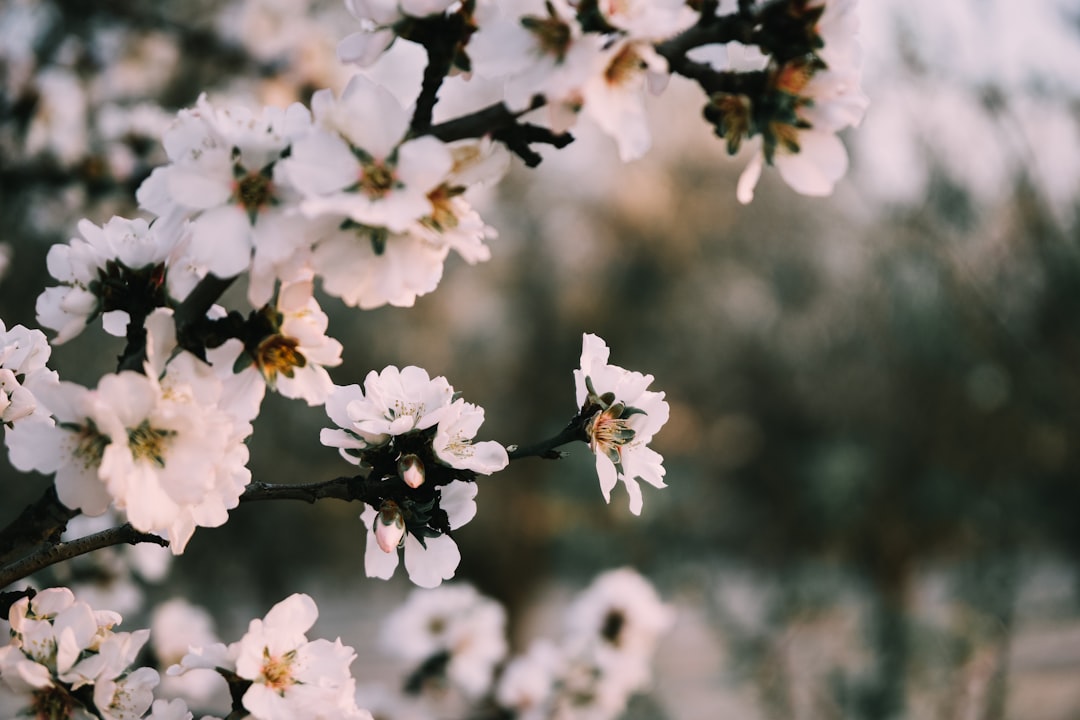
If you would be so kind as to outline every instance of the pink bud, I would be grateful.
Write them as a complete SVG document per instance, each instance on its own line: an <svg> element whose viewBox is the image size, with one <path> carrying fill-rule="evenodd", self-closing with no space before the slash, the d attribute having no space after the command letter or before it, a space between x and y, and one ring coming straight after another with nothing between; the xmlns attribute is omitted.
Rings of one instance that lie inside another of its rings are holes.
<svg viewBox="0 0 1080 720"><path fill-rule="evenodd" d="M380 549L388 553L395 552L405 534L405 525L403 517L396 503L390 500L385 500L380 508L375 520L374 527L375 537Z"/></svg>
<svg viewBox="0 0 1080 720"><path fill-rule="evenodd" d="M419 457L414 454L409 454L400 458L397 465L398 471L404 482L411 488L415 489L421 486L425 481L425 469L423 464Z"/></svg>

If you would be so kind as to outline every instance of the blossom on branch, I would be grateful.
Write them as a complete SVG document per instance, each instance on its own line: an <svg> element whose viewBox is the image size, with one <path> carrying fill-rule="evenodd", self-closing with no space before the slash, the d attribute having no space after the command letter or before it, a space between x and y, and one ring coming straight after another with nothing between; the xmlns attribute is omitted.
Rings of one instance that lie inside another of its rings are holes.
<svg viewBox="0 0 1080 720"><path fill-rule="evenodd" d="M590 447L596 455L596 467L605 501L610 502L611 491L619 480L623 481L630 498L630 511L639 516L643 503L642 493L636 481L640 479L656 487L665 487L663 458L647 445L669 418L669 406L664 400L664 393L646 390L654 378L608 364L609 350L604 341L595 335L584 334L581 367L574 372L577 397Z"/></svg>
<svg viewBox="0 0 1080 720"><path fill-rule="evenodd" d="M83 238L74 238L67 244L58 244L51 247L47 256L48 272L62 284L48 288L38 297L36 308L38 323L57 332L55 343L63 343L79 334L91 318L101 315L107 332L123 338L131 314L137 311L143 316L154 308L165 305L170 279L167 271L185 230L180 226L114 217L100 227L85 219L77 225Z"/></svg>
<svg viewBox="0 0 1080 720"><path fill-rule="evenodd" d="M121 616L109 611L95 611L84 602L77 602L68 588L51 588L15 602L10 611L11 639L7 646L0 648L0 712L5 717L80 718L98 717L104 720L127 720L141 717L153 700L153 690L159 679L157 672L150 668L129 669L150 634L145 630L132 633L114 633L112 628L121 622Z"/></svg>
<svg viewBox="0 0 1080 720"><path fill-rule="evenodd" d="M295 193L280 172L278 160L294 139L307 131L311 123L309 111L297 103L286 109L267 107L259 117L245 108L214 108L204 94L194 108L182 110L162 141L171 164L155 169L136 192L141 207L158 214L167 225L191 219L190 238L183 248L183 257L189 263L225 279L255 268L249 288L249 300L258 308L270 299L275 278L290 279L305 251L307 222L295 212Z"/></svg>
<svg viewBox="0 0 1080 720"><path fill-rule="evenodd" d="M355 697L355 682L348 668L356 656L352 648L343 645L339 638L333 642L322 639L308 640L306 636L318 617L318 609L309 595L294 594L274 606L263 619L251 620L246 635L227 647L221 644L204 647L193 646L180 664L169 668L169 675L180 675L194 668L216 669L232 675L247 686L240 699L243 708L256 720L333 720L340 718L371 720L370 713L357 707Z"/></svg>
<svg viewBox="0 0 1080 720"><path fill-rule="evenodd" d="M39 403L34 394L34 387L51 385L57 382L57 374L45 366L52 352L43 332L17 325L8 330L0 319L0 424L12 425L17 421L31 418L37 420L42 419L48 415L39 407Z"/></svg>
<svg viewBox="0 0 1080 720"><path fill-rule="evenodd" d="M389 366L380 373L369 373L362 388L356 385L337 388L326 402L327 414L339 427L323 429L320 440L326 445L337 448L345 459L364 468L367 480L366 508L361 517L368 530L364 569L369 577L391 578L398 564L398 546L404 547L404 561L411 580L422 587L434 587L453 576L461 556L449 532L466 524L475 514L476 474L489 474L504 468L509 462L506 450L495 441L475 442L471 441L483 420L483 410L462 400L453 401L454 390L443 377L430 378L423 368Z"/></svg>
<svg viewBox="0 0 1080 720"><path fill-rule="evenodd" d="M60 383L48 392L44 403L57 422L22 424L6 436L13 464L20 469L56 473L57 492L62 503L90 515L101 514L110 505L123 512L136 530L167 535L172 553L180 555L197 526L212 527L223 524L250 479L247 448L243 441L252 432L249 423L230 414L223 384L212 374L212 370L184 352L166 366L162 379L128 371L104 376L93 392L72 383Z"/></svg>

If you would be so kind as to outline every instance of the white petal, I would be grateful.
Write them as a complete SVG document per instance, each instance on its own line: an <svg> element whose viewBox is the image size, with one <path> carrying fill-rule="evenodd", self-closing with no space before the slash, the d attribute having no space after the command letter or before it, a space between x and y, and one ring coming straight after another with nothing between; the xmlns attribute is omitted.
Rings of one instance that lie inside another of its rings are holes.
<svg viewBox="0 0 1080 720"><path fill-rule="evenodd" d="M431 588L439 586L443 580L452 578L460 561L460 552L452 538L446 535L425 539L426 549L410 534L405 537L405 565L411 581L420 587Z"/></svg>

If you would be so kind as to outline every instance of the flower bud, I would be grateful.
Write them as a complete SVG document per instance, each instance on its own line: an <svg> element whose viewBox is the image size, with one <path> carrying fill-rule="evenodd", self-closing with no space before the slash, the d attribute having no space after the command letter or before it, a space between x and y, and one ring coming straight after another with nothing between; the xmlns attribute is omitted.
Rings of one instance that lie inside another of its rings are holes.
<svg viewBox="0 0 1080 720"><path fill-rule="evenodd" d="M388 553L395 552L405 534L405 522L398 505L389 499L382 503L375 520L374 527L375 538L381 550Z"/></svg>
<svg viewBox="0 0 1080 720"><path fill-rule="evenodd" d="M398 460L397 467L400 476L408 487L415 489L421 486L425 481L425 469L423 463L417 455L413 454L408 454L403 456Z"/></svg>

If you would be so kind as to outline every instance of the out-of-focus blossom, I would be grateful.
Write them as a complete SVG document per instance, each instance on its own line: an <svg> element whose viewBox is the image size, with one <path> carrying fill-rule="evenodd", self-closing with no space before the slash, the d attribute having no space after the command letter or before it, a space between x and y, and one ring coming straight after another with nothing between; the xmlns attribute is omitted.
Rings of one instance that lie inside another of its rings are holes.
<svg viewBox="0 0 1080 720"><path fill-rule="evenodd" d="M386 618L380 638L382 647L392 655L418 666L438 656L446 658L440 667L447 680L473 699L483 696L491 686L494 669L507 653L505 610L498 603L482 596L471 586L458 584L427 590L414 590L404 604Z"/></svg>
<svg viewBox="0 0 1080 720"><path fill-rule="evenodd" d="M442 13L455 4L456 0L345 0L345 4L350 13L364 25L363 31L348 35L339 44L337 52L341 61L365 67L375 62L393 43L397 37L394 25L409 17L421 18Z"/></svg>

